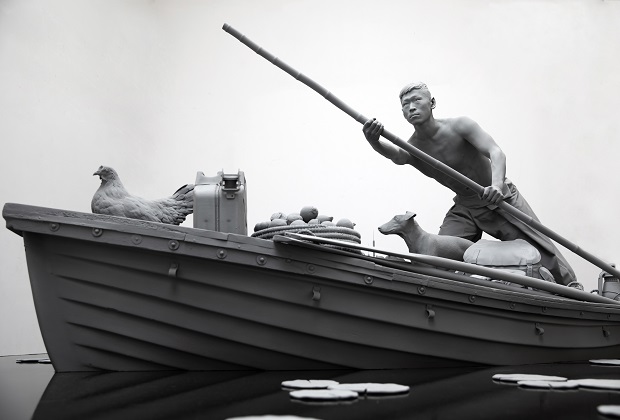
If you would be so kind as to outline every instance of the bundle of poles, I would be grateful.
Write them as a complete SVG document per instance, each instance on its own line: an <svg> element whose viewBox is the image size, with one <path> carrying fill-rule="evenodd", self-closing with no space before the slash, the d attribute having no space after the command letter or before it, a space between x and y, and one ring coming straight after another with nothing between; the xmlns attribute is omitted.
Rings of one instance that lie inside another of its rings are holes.
<svg viewBox="0 0 620 420"><path fill-rule="evenodd" d="M492 287L505 290L517 291L549 297L549 294L582 301L598 303L613 303L620 306L619 302L597 294L593 294L574 288L510 272L435 256L387 251L338 240L294 233L285 233L284 236L274 236L274 241L284 243L292 243L296 240L310 242L319 248L324 248L324 245L332 245L340 248L328 248L329 252L352 255L349 250L369 251L409 261L412 263L400 262L384 258L378 258L355 254L355 258L365 259L377 264L423 275L449 279L481 286L490 286L489 280L498 280L506 282L506 286L500 282L493 282ZM464 273L473 274L484 277L482 279L471 276Z"/></svg>
<svg viewBox="0 0 620 420"><path fill-rule="evenodd" d="M361 124L370 119L355 110L318 83L290 66L252 41L228 24L223 24L223 30L233 36L256 53L310 88ZM503 200L497 206L532 228L547 236L606 272L620 279L620 270L585 250L542 224L528 215L522 212ZM384 128L381 134L384 138L432 167L456 180L481 196L485 188L464 175L413 146Z"/></svg>

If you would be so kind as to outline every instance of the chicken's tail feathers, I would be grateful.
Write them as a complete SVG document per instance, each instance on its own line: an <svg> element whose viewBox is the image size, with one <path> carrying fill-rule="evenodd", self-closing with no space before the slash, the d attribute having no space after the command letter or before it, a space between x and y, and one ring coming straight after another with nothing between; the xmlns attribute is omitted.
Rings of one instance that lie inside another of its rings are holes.
<svg viewBox="0 0 620 420"><path fill-rule="evenodd" d="M181 187L173 193L172 198L176 201L191 203L193 203L194 197L194 184L186 184Z"/></svg>
<svg viewBox="0 0 620 420"><path fill-rule="evenodd" d="M194 195L194 184L185 184L172 194L172 196L167 201L169 202L163 206L168 207L164 212L165 216L164 223L169 223L178 225L185 221L186 216L193 213Z"/></svg>

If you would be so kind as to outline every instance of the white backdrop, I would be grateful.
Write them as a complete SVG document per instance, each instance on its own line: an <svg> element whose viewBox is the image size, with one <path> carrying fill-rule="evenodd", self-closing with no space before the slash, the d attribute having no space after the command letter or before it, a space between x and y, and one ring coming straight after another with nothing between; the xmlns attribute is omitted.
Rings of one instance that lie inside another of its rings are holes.
<svg viewBox="0 0 620 420"><path fill-rule="evenodd" d="M248 220L250 228L276 211L293 212L308 204L336 218L347 217L356 222L365 244L396 251L407 251L401 238L381 236L375 228L396 214L411 209L424 229L435 233L451 203L452 193L409 167L399 167L375 153L363 138L360 125L311 90L263 59L221 29L226 22L272 53L321 84L364 115L380 119L390 130L405 139L413 132L400 113L399 88L413 80L425 80L437 100L436 117L467 115L475 119L493 136L508 156L508 175L520 189L545 225L606 261L620 261L619 227L615 218L619 202L616 185L620 126L620 1L582 0L441 0L437 1L391 0L206 0L202 1L92 0L0 0L0 204L12 202L88 212L99 180L91 175L101 163L116 168L129 191L149 199L169 195L180 185L194 181L196 172L244 171L248 181ZM0 355L45 352L36 321L21 238L2 228L0 240ZM565 249L565 254L588 290L595 288L598 269Z"/></svg>

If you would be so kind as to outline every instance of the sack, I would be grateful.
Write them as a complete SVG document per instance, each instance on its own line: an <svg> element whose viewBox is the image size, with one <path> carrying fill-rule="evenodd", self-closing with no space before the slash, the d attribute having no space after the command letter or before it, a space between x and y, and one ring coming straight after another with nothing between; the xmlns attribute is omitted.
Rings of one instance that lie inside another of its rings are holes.
<svg viewBox="0 0 620 420"><path fill-rule="evenodd" d="M512 272L516 271L527 276L556 283L554 278L547 268L541 266L541 254L536 248L524 240L520 239L509 241L501 241L481 239L466 250L463 257L464 262Z"/></svg>

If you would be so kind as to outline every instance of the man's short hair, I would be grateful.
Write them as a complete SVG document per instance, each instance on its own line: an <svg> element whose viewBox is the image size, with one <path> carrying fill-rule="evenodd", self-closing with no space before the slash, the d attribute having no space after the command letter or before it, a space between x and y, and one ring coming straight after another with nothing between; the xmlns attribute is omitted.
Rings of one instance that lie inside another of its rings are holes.
<svg viewBox="0 0 620 420"><path fill-rule="evenodd" d="M428 95L430 99L432 96L426 84L422 82L414 82L407 85L400 91L399 97L402 101L402 97L406 94L413 90L425 90Z"/></svg>

